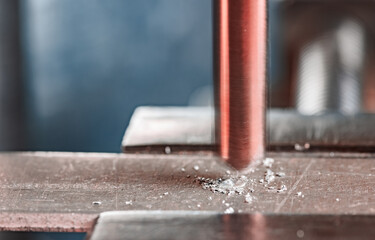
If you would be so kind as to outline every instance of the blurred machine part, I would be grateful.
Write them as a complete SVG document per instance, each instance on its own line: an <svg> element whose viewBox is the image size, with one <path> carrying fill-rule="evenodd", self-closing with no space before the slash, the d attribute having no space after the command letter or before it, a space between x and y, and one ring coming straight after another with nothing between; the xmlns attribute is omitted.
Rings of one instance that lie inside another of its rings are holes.
<svg viewBox="0 0 375 240"><path fill-rule="evenodd" d="M302 46L298 60L296 99L296 107L299 112L309 115L316 114L320 114L330 110L336 110L346 114L354 114L362 111L362 102L363 72L365 60L365 52L366 48L365 39L365 32L363 26L357 22L352 20L344 20L337 25L337 29L325 33Z"/></svg>
<svg viewBox="0 0 375 240"><path fill-rule="evenodd" d="M0 0L0 151L20 150L23 142L23 125L22 90L21 74L20 43L19 20L19 1Z"/></svg>
<svg viewBox="0 0 375 240"><path fill-rule="evenodd" d="M332 111L342 114L356 114L362 112L370 112L374 111L373 102L374 84L372 80L374 75L371 67L374 57L374 47L375 33L373 23L375 19L373 12L375 5L375 1L339 1L335 0L325 1L274 1L270 0L271 65L270 86L270 106L275 107L283 107L294 108L302 114L311 115L317 115ZM274 54L271 49L277 49Z"/></svg>

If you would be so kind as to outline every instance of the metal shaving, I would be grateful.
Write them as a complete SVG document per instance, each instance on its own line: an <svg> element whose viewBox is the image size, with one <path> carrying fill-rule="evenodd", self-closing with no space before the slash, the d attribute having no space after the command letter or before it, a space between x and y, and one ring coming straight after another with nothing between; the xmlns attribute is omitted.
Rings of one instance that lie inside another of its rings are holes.
<svg viewBox="0 0 375 240"><path fill-rule="evenodd" d="M263 160L263 166L265 166L267 168L271 168L274 162L274 159L270 158L267 158Z"/></svg>
<svg viewBox="0 0 375 240"><path fill-rule="evenodd" d="M275 180L275 176L274 172L268 169L267 170L265 174L265 178L264 179L268 184L274 181Z"/></svg>
<svg viewBox="0 0 375 240"><path fill-rule="evenodd" d="M286 185L282 185L277 191L279 193L286 191L287 191L287 189Z"/></svg>
<svg viewBox="0 0 375 240"><path fill-rule="evenodd" d="M229 214L230 214L234 213L234 209L231 207L227 209L224 211L224 213Z"/></svg>
<svg viewBox="0 0 375 240"><path fill-rule="evenodd" d="M245 202L248 203L252 203L253 199L253 197L248 193L245 197Z"/></svg>

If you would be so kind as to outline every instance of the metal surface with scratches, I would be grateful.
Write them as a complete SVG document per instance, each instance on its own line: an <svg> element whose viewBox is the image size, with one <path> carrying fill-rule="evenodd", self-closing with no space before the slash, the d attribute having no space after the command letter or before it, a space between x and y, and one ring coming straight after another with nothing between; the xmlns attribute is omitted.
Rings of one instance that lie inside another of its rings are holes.
<svg viewBox="0 0 375 240"><path fill-rule="evenodd" d="M172 210L225 212L230 207L235 212L250 213L261 212L265 214L356 214L375 215L375 167L374 163L375 155L369 154L354 157L349 154L342 154L338 157L298 155L286 153L270 153L275 161L270 171L286 173L284 177L277 177L269 186L258 182L265 177L266 168L261 162L252 164L252 169L240 173L226 165L217 157L209 155L177 155L74 153L65 153L28 152L24 153L0 153L0 230L25 231L53 231L82 232L90 230L98 214L106 211L125 210ZM227 195L213 192L208 189L203 189L195 177L216 178L237 178L244 175L251 181L242 194ZM252 202L247 204L245 197L247 193L252 195ZM277 189L284 184L288 190L277 193ZM254 192L250 193L250 187Z"/></svg>

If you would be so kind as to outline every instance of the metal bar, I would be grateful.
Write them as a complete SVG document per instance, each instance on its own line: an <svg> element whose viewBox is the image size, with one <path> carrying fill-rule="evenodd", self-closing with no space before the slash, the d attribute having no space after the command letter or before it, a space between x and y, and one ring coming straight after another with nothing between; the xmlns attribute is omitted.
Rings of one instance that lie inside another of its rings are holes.
<svg viewBox="0 0 375 240"><path fill-rule="evenodd" d="M375 114L368 114L364 113L352 115L345 115L334 111L319 115L310 116L301 114L295 110L275 109L268 109L266 117L267 121L267 150L299 151L298 145L302 146L306 144L309 148L303 149L304 153L315 151L336 151L375 152L375 131L369 131L375 121ZM211 107L139 107L135 112L127 129L122 144L123 152L130 153L152 153L179 154L184 153L201 154L205 153L211 154L215 151L214 126L214 120Z"/></svg>
<svg viewBox="0 0 375 240"><path fill-rule="evenodd" d="M216 90L217 120L216 135L221 155L229 164L238 169L246 168L252 160L262 157L264 153L265 99L266 26L266 0L214 0L214 38L215 52L214 66Z"/></svg>

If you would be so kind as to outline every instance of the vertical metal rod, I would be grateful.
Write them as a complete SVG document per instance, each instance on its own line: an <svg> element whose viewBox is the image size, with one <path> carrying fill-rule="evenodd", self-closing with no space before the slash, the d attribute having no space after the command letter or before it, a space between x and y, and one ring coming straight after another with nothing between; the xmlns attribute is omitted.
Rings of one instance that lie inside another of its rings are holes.
<svg viewBox="0 0 375 240"><path fill-rule="evenodd" d="M246 168L251 161L263 157L264 153L265 109L266 43L266 0L213 0L214 8L214 69L216 104L217 108L216 135L221 155L229 164L238 169Z"/></svg>

